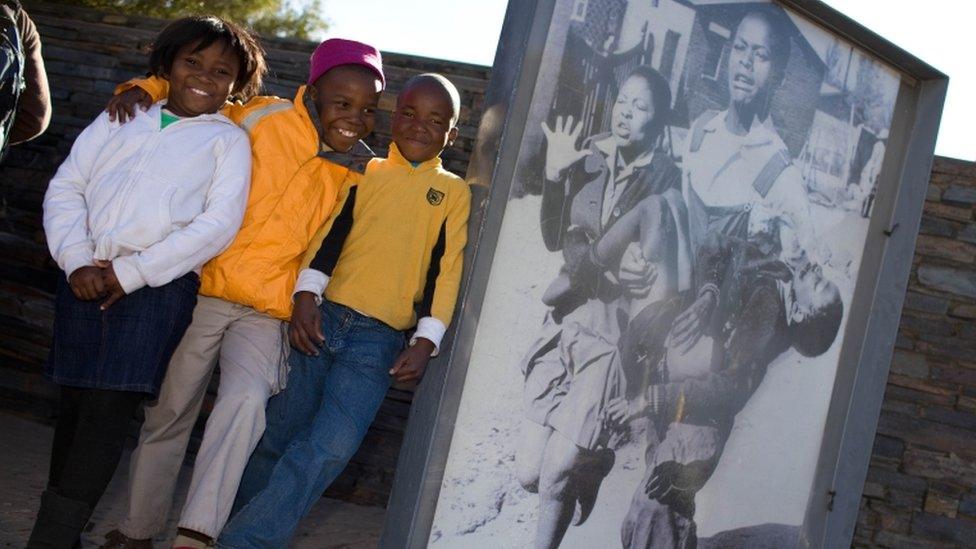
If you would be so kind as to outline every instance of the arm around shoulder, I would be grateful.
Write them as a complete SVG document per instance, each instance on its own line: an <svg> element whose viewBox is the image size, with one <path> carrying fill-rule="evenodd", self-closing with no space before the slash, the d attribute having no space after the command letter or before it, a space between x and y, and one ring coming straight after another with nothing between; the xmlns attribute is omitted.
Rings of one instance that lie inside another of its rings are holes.
<svg viewBox="0 0 976 549"><path fill-rule="evenodd" d="M245 102L227 102L220 112L237 124L243 124L247 116L269 105L283 103L290 105L290 101L274 96L256 96ZM133 88L139 88L148 95L153 103L160 101L168 96L169 88L169 82L164 78L154 75L142 78L135 78L118 85L115 90L115 94L118 95Z"/></svg>
<svg viewBox="0 0 976 549"><path fill-rule="evenodd" d="M141 78L135 78L118 85L115 89L115 96L136 87L140 88L150 96L153 102L157 102L167 97L169 89L169 81L159 76L153 75Z"/></svg>

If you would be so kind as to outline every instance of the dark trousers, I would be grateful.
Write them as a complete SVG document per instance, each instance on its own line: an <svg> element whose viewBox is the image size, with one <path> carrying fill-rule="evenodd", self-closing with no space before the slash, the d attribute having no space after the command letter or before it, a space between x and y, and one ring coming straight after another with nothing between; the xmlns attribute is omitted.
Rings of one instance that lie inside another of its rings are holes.
<svg viewBox="0 0 976 549"><path fill-rule="evenodd" d="M146 393L70 387L63 386L61 390L60 413L55 432L49 476L48 489L53 490L65 497L82 501L94 508L115 472L122 453L126 435L134 414L145 397Z"/></svg>
<svg viewBox="0 0 976 549"><path fill-rule="evenodd" d="M92 511L103 494L119 463L130 422L147 393L61 386L59 419L55 431L49 475L48 487L42 496L41 508L28 544L28 548L69 548L76 545Z"/></svg>

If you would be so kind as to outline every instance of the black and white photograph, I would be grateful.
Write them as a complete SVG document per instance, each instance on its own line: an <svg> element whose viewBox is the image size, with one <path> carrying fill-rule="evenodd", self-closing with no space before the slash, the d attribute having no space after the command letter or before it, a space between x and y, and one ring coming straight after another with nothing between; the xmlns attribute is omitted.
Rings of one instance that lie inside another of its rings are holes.
<svg viewBox="0 0 976 549"><path fill-rule="evenodd" d="M796 545L808 505L840 354L886 149L901 77L883 62L774 2L703 0L563 0L556 4L497 244L429 538L432 547L780 547Z"/></svg>

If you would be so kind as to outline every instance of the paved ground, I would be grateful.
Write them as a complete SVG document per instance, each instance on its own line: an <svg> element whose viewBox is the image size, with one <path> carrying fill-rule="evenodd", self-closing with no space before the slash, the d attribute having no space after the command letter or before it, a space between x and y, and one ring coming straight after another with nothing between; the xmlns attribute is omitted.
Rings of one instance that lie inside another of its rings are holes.
<svg viewBox="0 0 976 549"><path fill-rule="evenodd" d="M39 496L45 486L53 428L6 412L0 412L0 504L0 547L22 548L26 543L39 503ZM314 507L312 513L302 522L293 547L303 549L340 548L376 548L382 525L384 509L354 505L324 498ZM106 532L112 529L121 520L125 504L125 488L128 465L128 450L114 478L92 518L91 529L83 538L84 548L97 547ZM189 482L189 466L183 466L177 490L177 506L170 514L170 527L165 535L156 538L157 547L166 548L175 535L177 514Z"/></svg>

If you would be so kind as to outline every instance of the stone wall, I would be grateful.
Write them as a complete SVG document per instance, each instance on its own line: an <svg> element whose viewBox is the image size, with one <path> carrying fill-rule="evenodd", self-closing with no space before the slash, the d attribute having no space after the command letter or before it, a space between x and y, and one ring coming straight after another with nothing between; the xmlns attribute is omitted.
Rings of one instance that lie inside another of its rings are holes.
<svg viewBox="0 0 976 549"><path fill-rule="evenodd" d="M895 349L855 536L856 545L900 546L976 546L976 221L973 214L976 201L976 164L937 157L933 169Z"/></svg>
<svg viewBox="0 0 976 549"><path fill-rule="evenodd" d="M40 376L53 322L52 292L59 272L48 254L41 225L41 203L48 181L68 152L75 137L103 109L116 84L146 73L146 45L166 22L148 18L107 14L87 9L42 2L27 2L27 10L39 28L53 97L54 113L50 129L37 140L11 149L0 170L0 328L0 406L27 411L39 417L52 417L58 389ZM447 75L461 89L462 105L459 139L444 155L445 167L463 176L465 172L480 116L489 71L486 67L384 53L388 90L382 96L376 130L366 142L383 156L389 139L389 114L404 80L419 72L436 71ZM411 387L392 388L361 450L332 489L332 495L364 503L384 505L388 495L412 395ZM272 72L264 92L291 98L307 76L307 58L317 43L291 40L264 40Z"/></svg>
<svg viewBox="0 0 976 549"><path fill-rule="evenodd" d="M934 166L895 353L855 536L857 546L976 545L976 380L976 164L937 158ZM162 24L155 20L114 15L32 1L28 7L40 29L54 94L55 114L51 129L38 140L13 149L0 170L0 379L0 405L50 417L56 390L39 376L53 317L51 292L58 273L48 257L40 224L40 202L48 180L69 149L74 136L99 112L115 84L145 71L142 49ZM349 500L383 505L388 495L412 392L392 389L361 450L332 493ZM389 110L404 79L420 71L434 70L450 75L464 94L461 140L446 156L448 168L463 175L482 107L487 68L385 53L391 93L384 94L379 125L370 143L382 152L388 139ZM276 72L267 89L287 97L302 80L305 60L314 43L269 39L270 64Z"/></svg>

